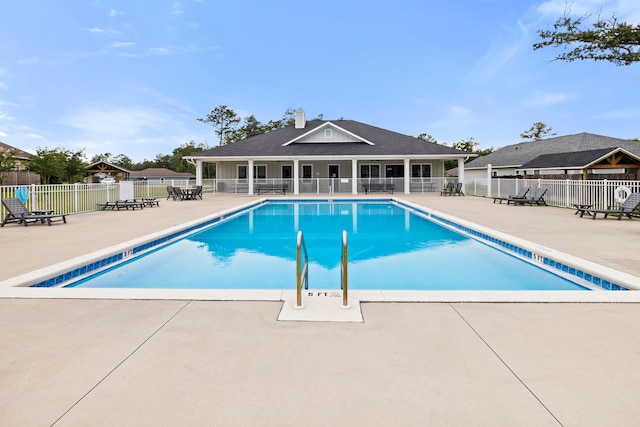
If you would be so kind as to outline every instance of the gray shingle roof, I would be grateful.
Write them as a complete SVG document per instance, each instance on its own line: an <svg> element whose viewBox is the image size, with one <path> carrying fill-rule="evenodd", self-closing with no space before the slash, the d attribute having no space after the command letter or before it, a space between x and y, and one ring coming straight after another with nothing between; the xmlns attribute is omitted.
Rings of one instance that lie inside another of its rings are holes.
<svg viewBox="0 0 640 427"><path fill-rule="evenodd" d="M465 156L470 154L450 147L425 141L417 138L350 120L331 121L331 123L374 144L348 142L342 143L337 142L325 143L294 143L284 146L282 145L328 122L324 120L306 121L305 128L297 129L293 126L286 127L242 140L226 145L206 150L191 156L197 157L204 156L253 157L257 158L267 156L365 156L420 155Z"/></svg>
<svg viewBox="0 0 640 427"><path fill-rule="evenodd" d="M583 168L604 156L616 150L618 148L603 148L605 149L592 150L575 152L548 154L539 156L520 166L523 169L528 169L537 168L537 169L562 167L571 168Z"/></svg>
<svg viewBox="0 0 640 427"><path fill-rule="evenodd" d="M465 169L478 168L485 168L489 163L494 167L519 167L536 158L543 155L587 151L609 148L615 148L620 147L640 157L640 143L628 140L586 133L580 133L572 135L550 138L537 141L520 143L503 147L488 155L477 158L465 165Z"/></svg>

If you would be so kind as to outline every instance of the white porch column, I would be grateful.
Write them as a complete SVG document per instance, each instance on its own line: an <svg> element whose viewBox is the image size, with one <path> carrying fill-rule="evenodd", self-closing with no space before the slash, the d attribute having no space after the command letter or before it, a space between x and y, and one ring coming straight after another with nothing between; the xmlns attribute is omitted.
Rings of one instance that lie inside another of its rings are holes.
<svg viewBox="0 0 640 427"><path fill-rule="evenodd" d="M462 185L462 190L464 193L465 188L464 183L464 158L459 158L458 161L458 182L463 184Z"/></svg>
<svg viewBox="0 0 640 427"><path fill-rule="evenodd" d="M491 188L492 180L492 166L493 165L489 164L487 166L487 197L492 197L492 192Z"/></svg>
<svg viewBox="0 0 640 427"><path fill-rule="evenodd" d="M250 159L251 160L248 160L248 195L253 195L254 193L253 189L254 179L254 161Z"/></svg>
<svg viewBox="0 0 640 427"><path fill-rule="evenodd" d="M196 185L202 185L202 179L203 165L203 161L201 160L196 160Z"/></svg>
<svg viewBox="0 0 640 427"><path fill-rule="evenodd" d="M410 159L406 158L408 159L404 159L404 194L410 194L410 177L411 173L410 166Z"/></svg>
<svg viewBox="0 0 640 427"><path fill-rule="evenodd" d="M358 185L357 178L358 174L357 167L357 161L356 159L352 159L352 194L356 195L358 192Z"/></svg>
<svg viewBox="0 0 640 427"><path fill-rule="evenodd" d="M293 194L298 196L299 192L299 161L298 159L294 159L293 163L293 177L294 181L293 186Z"/></svg>

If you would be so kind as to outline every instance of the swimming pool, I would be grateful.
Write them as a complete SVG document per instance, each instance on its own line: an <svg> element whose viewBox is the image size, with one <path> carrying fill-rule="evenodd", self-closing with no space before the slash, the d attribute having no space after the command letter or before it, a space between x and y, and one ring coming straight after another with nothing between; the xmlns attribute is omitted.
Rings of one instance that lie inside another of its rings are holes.
<svg viewBox="0 0 640 427"><path fill-rule="evenodd" d="M355 290L401 289L405 290L586 290L588 280L568 280L569 272L550 273L555 268L527 251L449 223L393 201L308 201L272 202L259 204L231 217L220 220L203 229L195 229L190 234L161 246L138 251L140 255L91 276L78 274L77 281L65 286L102 288L261 289L291 289L295 287L295 248L297 230L303 230L309 255L309 282L312 289L340 289L341 231L346 230L349 237L349 288ZM525 261L535 259L538 264Z"/></svg>

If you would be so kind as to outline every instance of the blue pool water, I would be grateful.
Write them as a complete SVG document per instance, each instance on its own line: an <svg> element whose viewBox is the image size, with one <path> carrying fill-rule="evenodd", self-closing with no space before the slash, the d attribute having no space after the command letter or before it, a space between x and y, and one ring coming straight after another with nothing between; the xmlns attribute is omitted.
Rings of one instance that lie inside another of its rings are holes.
<svg viewBox="0 0 640 427"><path fill-rule="evenodd" d="M223 221L158 249L70 285L76 287L107 288L146 288L295 289L296 239L298 229L303 231L309 256L309 289L339 289L342 230L347 230L349 245L349 289L388 290L585 290L585 288L534 265L445 227L392 202L270 202L229 220Z"/></svg>

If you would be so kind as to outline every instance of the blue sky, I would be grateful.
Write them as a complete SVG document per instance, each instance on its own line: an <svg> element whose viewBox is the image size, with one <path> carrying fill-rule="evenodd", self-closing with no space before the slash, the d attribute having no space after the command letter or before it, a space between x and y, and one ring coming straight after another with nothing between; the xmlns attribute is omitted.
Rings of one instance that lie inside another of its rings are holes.
<svg viewBox="0 0 640 427"><path fill-rule="evenodd" d="M640 137L640 64L623 67L604 62L553 62L554 49L533 50L537 29L545 29L566 11L566 0L468 0L431 2L422 0L375 1L227 0L138 1L110 0L75 1L25 0L3 4L0 11L0 141L33 153L37 147L84 149L88 158L97 153L125 154L137 162L167 153L189 141L216 146L217 140L212 127L197 121L219 105L227 105L243 117L253 115L262 122L279 119L287 108L304 108L309 119L323 113L325 119L347 118L414 136L424 132L448 144L473 137L482 148L503 146L521 141L519 135L537 121L545 122L559 135L587 132L622 138ZM640 3L636 0L577 0L569 3L573 14L615 15L629 23L640 24Z"/></svg>

